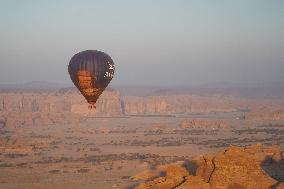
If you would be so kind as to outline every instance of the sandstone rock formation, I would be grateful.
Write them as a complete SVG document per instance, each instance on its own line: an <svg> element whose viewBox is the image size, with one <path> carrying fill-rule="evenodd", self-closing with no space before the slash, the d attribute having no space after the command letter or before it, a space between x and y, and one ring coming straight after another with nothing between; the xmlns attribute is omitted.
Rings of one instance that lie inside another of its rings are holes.
<svg viewBox="0 0 284 189"><path fill-rule="evenodd" d="M241 147L231 146L227 149L214 155L206 155L201 157L186 164L169 165L169 169L165 169L164 175L139 185L138 189L148 188L148 189L152 188L169 189L173 188L180 189L260 189L279 188L283 188L284 176L284 160L283 153L276 147L266 148L260 145L256 145L243 148Z"/></svg>
<svg viewBox="0 0 284 189"><path fill-rule="evenodd" d="M63 89L58 91L52 92L4 92L0 93L0 111L3 112L70 112L74 109L74 113L78 113L73 106L80 105L87 107L88 106L85 100L79 92L74 89ZM112 114L116 114L120 115L121 113L120 95L118 91L108 89L110 90L105 91L99 99L97 103L97 113L102 114L111 112Z"/></svg>
<svg viewBox="0 0 284 189"><path fill-rule="evenodd" d="M79 93L76 89L62 89L62 90L51 92L39 92L41 91L33 92L18 91L16 92L4 92L0 93L0 119L1 125L10 126L33 125L41 124L42 125L47 124L60 123L64 122L69 123L77 122L81 116L119 116L123 115L121 106L120 93L117 91L109 89L105 91L97 103L97 110L89 110L88 105L83 97Z"/></svg>
<svg viewBox="0 0 284 189"><path fill-rule="evenodd" d="M154 189L167 188L172 188L176 187L177 183L182 183L184 182L186 177L189 176L188 172L185 168L178 165L173 165L175 164L160 168L159 169L159 170L161 174L166 173L166 176L160 177L157 178L152 181L149 181L149 182L145 184L141 184L141 185L136 188L138 189L150 188Z"/></svg>
<svg viewBox="0 0 284 189"><path fill-rule="evenodd" d="M236 99L231 97L226 98L219 96L214 95L208 96L186 95L167 95L163 96L148 96L144 97L128 96L124 97L125 107L125 113L128 114L176 114L183 113L216 112L231 112L236 110L240 105L236 103Z"/></svg>
<svg viewBox="0 0 284 189"><path fill-rule="evenodd" d="M75 120L70 122L75 122L81 117L92 116L90 117L101 116L105 116L110 117L114 116L145 115L176 115L192 113L234 112L248 106L253 110L245 115L245 119L262 119L277 120L284 119L283 110L283 100L278 100L276 104L265 100L260 103L253 100L245 99L241 99L233 96L212 94L204 95L185 94L146 96L142 97L136 96L126 96L122 97L118 91L111 89L107 89L98 100L96 110L89 110L88 105L80 93L74 88L69 88L56 91L4 91L0 92L0 127L15 125L28 125L39 123L41 118L45 124L51 124L57 121L63 121L68 122L74 118ZM226 123L206 123L198 120L182 123L180 127L206 127L213 124L214 126L222 128L225 127ZM278 107L276 109L266 108L267 107ZM63 120L66 116L69 120Z"/></svg>
<svg viewBox="0 0 284 189"><path fill-rule="evenodd" d="M284 189L284 183L282 183L278 185L277 189Z"/></svg>

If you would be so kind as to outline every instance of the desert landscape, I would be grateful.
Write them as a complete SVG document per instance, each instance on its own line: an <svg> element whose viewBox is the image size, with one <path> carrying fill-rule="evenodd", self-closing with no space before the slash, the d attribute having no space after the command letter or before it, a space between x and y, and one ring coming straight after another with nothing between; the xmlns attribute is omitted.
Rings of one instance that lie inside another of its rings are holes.
<svg viewBox="0 0 284 189"><path fill-rule="evenodd" d="M233 1L167 0L58 0L54 1L34 0L0 0L0 189L223 189L284 189L284 0L237 0Z"/></svg>
<svg viewBox="0 0 284 189"><path fill-rule="evenodd" d="M284 98L280 97L274 98L270 97L253 98L249 96L205 91L201 92L183 91L173 93L168 91L160 91L145 95L128 95L116 89L107 89L100 99L96 110L89 110L85 100L74 87L55 90L41 90L5 89L0 92L0 188L47 188L121 188L125 189L136 188L217 188L247 188L251 189L260 188L282 188L284 180L284 165L283 161L284 137Z"/></svg>

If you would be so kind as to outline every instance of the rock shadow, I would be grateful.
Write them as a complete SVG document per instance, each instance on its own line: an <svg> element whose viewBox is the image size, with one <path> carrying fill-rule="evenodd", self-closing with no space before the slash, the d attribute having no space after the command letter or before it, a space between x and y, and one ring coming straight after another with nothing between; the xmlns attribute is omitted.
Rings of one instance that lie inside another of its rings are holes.
<svg viewBox="0 0 284 189"><path fill-rule="evenodd" d="M6 124L4 121L0 121L0 129L4 128Z"/></svg>
<svg viewBox="0 0 284 189"><path fill-rule="evenodd" d="M266 157L263 162L262 160L261 166L262 168L269 176L278 181L278 183L274 186L271 187L271 189L275 188L282 182L284 182L284 163L283 152L282 155L276 158L273 156L266 156Z"/></svg>
<svg viewBox="0 0 284 189"><path fill-rule="evenodd" d="M182 166L185 168L186 168L186 169L189 173L190 174L194 176L196 176L196 174L198 166L196 162L188 160L185 160Z"/></svg>

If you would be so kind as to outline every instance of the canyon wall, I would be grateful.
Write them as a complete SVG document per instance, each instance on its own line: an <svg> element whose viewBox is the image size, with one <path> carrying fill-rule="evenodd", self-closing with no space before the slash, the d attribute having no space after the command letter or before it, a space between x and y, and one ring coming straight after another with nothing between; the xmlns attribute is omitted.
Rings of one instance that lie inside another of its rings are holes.
<svg viewBox="0 0 284 189"><path fill-rule="evenodd" d="M112 117L138 115L174 115L192 113L227 112L239 111L248 107L253 111L250 113L246 113L246 119L269 119L273 117L276 119L283 119L283 99L272 103L268 100L257 101L252 99L246 99L228 95L214 94L203 95L185 94L158 95L154 96L145 96L141 97L137 96L121 96L119 91L111 89L107 89L98 100L96 109L89 110L85 99L75 88L68 88L55 91L5 91L0 92L0 123L1 127L8 125L25 125L29 124L33 125L42 122L48 124L60 122L76 123L85 117ZM271 116L271 107L278 110L273 112L273 116ZM257 112L257 110L264 110L260 108L265 106L264 111ZM265 112L263 116L261 112Z"/></svg>
<svg viewBox="0 0 284 189"><path fill-rule="evenodd" d="M82 115L120 116L124 114L128 115L137 114L167 114L190 113L226 112L230 112L235 111L245 105L246 103L231 97L225 97L213 95L209 96L185 95L150 96L141 97L133 96L126 96L122 98L118 91L109 89L104 92L97 102L97 109L91 111L88 109L88 105L82 95L74 89L60 89L62 90L51 92L0 92L0 112L33 112L31 113L40 112L42 113L69 112Z"/></svg>
<svg viewBox="0 0 284 189"><path fill-rule="evenodd" d="M230 96L214 95L194 95L187 94L183 95L147 96L145 97L128 96L124 98L125 110L125 114L168 114L191 113L198 113L221 112L230 112L235 111L239 108L241 108L246 105L246 102L236 98Z"/></svg>
<svg viewBox="0 0 284 189"><path fill-rule="evenodd" d="M120 93L117 91L109 89L104 92L97 102L97 108L94 110L89 110L88 105L82 95L74 89L63 89L58 91L40 92L27 92L23 91L5 92L0 92L0 119L1 125L8 126L35 125L42 124L67 123L69 124L81 122L82 117L90 116L94 117L103 116L122 116L123 114L121 106Z"/></svg>
<svg viewBox="0 0 284 189"><path fill-rule="evenodd" d="M88 109L88 105L83 97L80 93L75 90L71 89L63 89L58 91L52 92L4 92L0 93L0 112L4 112L35 113L37 112L42 113L51 113L68 112L78 114L85 114L92 113L95 115L107 115L118 116L122 114L120 95L118 91L112 90L106 90L99 99L97 103L97 109L91 111Z"/></svg>

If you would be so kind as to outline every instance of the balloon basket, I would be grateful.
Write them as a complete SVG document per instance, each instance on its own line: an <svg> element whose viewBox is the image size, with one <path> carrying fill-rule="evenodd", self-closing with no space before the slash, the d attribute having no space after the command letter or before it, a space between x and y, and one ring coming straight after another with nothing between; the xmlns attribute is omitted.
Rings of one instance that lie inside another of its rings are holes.
<svg viewBox="0 0 284 189"><path fill-rule="evenodd" d="M89 105L88 108L89 110L96 109L96 106L94 105Z"/></svg>

